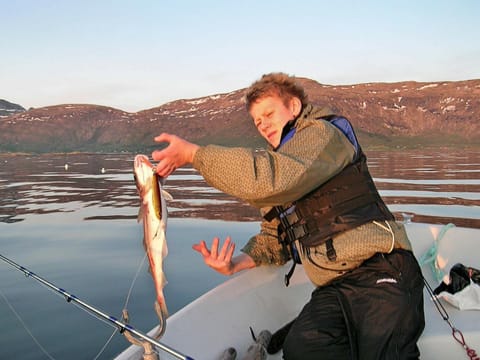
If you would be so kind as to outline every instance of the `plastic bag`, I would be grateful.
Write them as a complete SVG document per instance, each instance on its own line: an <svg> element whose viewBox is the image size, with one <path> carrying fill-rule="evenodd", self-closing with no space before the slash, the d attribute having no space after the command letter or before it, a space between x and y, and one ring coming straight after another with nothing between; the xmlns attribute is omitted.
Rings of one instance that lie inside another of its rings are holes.
<svg viewBox="0 0 480 360"><path fill-rule="evenodd" d="M434 293L454 306L462 310L480 310L480 271L474 268L464 266L463 264L457 263L450 269L449 283L442 282L434 291Z"/></svg>

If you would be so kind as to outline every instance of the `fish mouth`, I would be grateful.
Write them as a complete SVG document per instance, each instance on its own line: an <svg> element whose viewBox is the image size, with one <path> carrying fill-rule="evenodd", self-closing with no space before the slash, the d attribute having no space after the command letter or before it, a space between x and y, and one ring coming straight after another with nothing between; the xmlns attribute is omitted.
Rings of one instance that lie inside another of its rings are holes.
<svg viewBox="0 0 480 360"><path fill-rule="evenodd" d="M141 166L141 164L146 164L151 166L151 164L148 159L147 156L140 154L135 156L134 161L135 166Z"/></svg>
<svg viewBox="0 0 480 360"><path fill-rule="evenodd" d="M155 173L155 168L150 162L147 156L143 155L144 154L140 154L135 156L134 161L134 176L137 187L144 186L148 179L150 175L149 171Z"/></svg>
<svg viewBox="0 0 480 360"><path fill-rule="evenodd" d="M134 163L135 168L140 168L144 166L148 167L148 168L152 169L153 172L156 172L156 168L149 160L147 156L140 154L135 156Z"/></svg>

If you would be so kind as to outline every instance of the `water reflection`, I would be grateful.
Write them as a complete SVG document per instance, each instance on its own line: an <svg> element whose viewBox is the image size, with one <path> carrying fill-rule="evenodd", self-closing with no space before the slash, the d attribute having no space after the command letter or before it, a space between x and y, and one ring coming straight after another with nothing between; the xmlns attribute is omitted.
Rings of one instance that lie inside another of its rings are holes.
<svg viewBox="0 0 480 360"><path fill-rule="evenodd" d="M471 151L446 151L442 152L434 151L382 152L369 152L369 166L382 196L390 208L399 219L402 212L413 214L413 222L444 223L452 222L458 226L475 227L480 228L480 169L478 165L480 161L479 151Z"/></svg>
<svg viewBox="0 0 480 360"><path fill-rule="evenodd" d="M22 221L28 214L72 213L83 217L79 220L93 220L132 219L137 217L138 199L131 169L133 154L74 154L18 155L0 154L0 222L11 223ZM401 213L414 214L413 221L436 223L452 222L459 226L480 227L480 154L475 151L404 151L400 152L368 152L369 166L382 196L397 218L401 219ZM244 221L259 220L258 212L246 204L207 185L194 169L182 168L167 180L166 187L175 200L169 203L170 216L180 218L219 219L230 221Z"/></svg>
<svg viewBox="0 0 480 360"><path fill-rule="evenodd" d="M132 170L133 155L55 154L34 156L0 154L0 218L2 253L56 284L65 288L100 309L119 317L132 279L144 255L141 243L142 229L134 220L137 216L138 200ZM226 279L204 265L200 256L190 248L194 242L231 235L239 250L258 229L258 211L208 186L194 169L184 168L169 178L166 187L175 199L169 203L170 217L168 227L169 255L164 263L168 282L165 292L169 308L172 313ZM439 153L425 152L372 152L368 154L371 171L383 197L400 220L404 214L413 215L412 221L435 223L453 222L458 226L480 227L480 155L475 152L457 152ZM78 360L95 357L111 334L111 329L67 304L63 298L57 298L24 276L4 266L0 272L1 289L39 341L56 358ZM0 299L1 320L6 330L0 340L0 358L34 360L41 358L42 354L3 300ZM158 323L152 305L155 294L150 274L146 270L139 273L129 306L135 327L147 331ZM128 345L121 336L115 336L101 358L110 359Z"/></svg>

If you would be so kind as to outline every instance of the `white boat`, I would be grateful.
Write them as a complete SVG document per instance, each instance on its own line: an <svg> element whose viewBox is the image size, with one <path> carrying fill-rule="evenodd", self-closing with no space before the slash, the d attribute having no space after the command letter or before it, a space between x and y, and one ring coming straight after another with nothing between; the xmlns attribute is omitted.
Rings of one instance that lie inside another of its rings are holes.
<svg viewBox="0 0 480 360"><path fill-rule="evenodd" d="M282 267L260 267L240 273L197 299L170 317L167 322L166 332L160 342L169 348L174 349L188 358L199 360L217 360L225 349L232 346L237 352L237 359L241 359L252 342L249 326L258 334L263 328L274 332L295 318L309 298L313 288L301 266L297 266L288 288L284 286L284 276L290 267L290 263ZM437 259L440 266L447 275L454 264L459 263L476 268L480 268L480 229L453 227L444 232L444 226L415 223L407 223L406 227L417 259L426 253L437 240L438 250ZM466 349L452 337L452 329L439 313L429 293L424 290L426 326L424 332L419 341L422 360L437 359L468 359ZM442 300L442 304L448 314L450 323L462 333L466 344L480 354L480 312L473 310L460 310ZM142 359L143 348L132 345L116 357L116 360ZM439 284L428 265L424 265L421 270L429 284L434 288ZM179 358L159 350L159 359L175 359ZM282 359L281 351L274 355L269 355L268 359ZM155 328L149 334L154 334Z"/></svg>

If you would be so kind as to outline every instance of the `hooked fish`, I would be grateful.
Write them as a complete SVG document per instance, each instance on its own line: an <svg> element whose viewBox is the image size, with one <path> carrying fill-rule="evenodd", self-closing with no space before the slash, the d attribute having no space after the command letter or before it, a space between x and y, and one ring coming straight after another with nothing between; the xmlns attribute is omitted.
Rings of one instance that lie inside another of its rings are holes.
<svg viewBox="0 0 480 360"><path fill-rule="evenodd" d="M168 316L168 312L163 292L163 289L167 282L163 269L163 259L167 256L168 250L166 238L166 233L168 213L167 212L166 200L172 200L171 195L162 188L163 180L155 171L155 167L150 162L147 156L139 154L135 156L134 163L134 173L137 189L141 200L138 221L143 222L144 236L143 244L149 260L150 268L154 283L157 297L156 306L157 312L163 321Z"/></svg>

